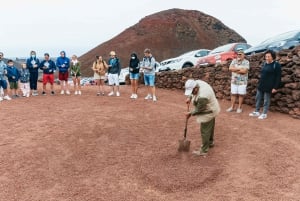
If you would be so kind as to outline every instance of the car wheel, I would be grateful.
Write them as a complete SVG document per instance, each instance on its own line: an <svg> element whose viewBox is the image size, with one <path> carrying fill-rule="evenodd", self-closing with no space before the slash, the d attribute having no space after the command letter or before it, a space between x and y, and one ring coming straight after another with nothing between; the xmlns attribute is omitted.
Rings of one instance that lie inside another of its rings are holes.
<svg viewBox="0 0 300 201"><path fill-rule="evenodd" d="M182 68L186 68L191 67L194 65L190 63L185 63L182 67Z"/></svg>

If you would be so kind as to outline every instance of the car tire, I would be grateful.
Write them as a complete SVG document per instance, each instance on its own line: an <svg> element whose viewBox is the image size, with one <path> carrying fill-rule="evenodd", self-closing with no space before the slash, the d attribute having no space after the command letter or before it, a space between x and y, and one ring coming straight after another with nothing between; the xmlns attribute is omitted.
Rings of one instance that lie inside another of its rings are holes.
<svg viewBox="0 0 300 201"><path fill-rule="evenodd" d="M186 68L193 67L193 64L189 63L187 63L183 65L182 68Z"/></svg>

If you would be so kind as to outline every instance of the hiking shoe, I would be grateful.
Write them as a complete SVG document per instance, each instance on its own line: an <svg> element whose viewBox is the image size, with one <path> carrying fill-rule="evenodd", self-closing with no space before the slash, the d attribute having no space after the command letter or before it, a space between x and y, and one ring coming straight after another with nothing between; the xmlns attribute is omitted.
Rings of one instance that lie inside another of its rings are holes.
<svg viewBox="0 0 300 201"><path fill-rule="evenodd" d="M5 100L11 100L11 98L7 95L2 98Z"/></svg>
<svg viewBox="0 0 300 201"><path fill-rule="evenodd" d="M152 97L149 93L145 98L145 100L153 99L152 98Z"/></svg>
<svg viewBox="0 0 300 201"><path fill-rule="evenodd" d="M255 111L251 113L249 113L249 116L253 117L257 117L260 116L260 113Z"/></svg>
<svg viewBox="0 0 300 201"><path fill-rule="evenodd" d="M156 96L153 96L153 101L156 102L157 100Z"/></svg>
<svg viewBox="0 0 300 201"><path fill-rule="evenodd" d="M198 150L196 151L191 152L195 155L200 156L207 156L208 153L207 152L203 152Z"/></svg>
<svg viewBox="0 0 300 201"><path fill-rule="evenodd" d="M226 112L231 112L235 110L231 107L227 109Z"/></svg>
<svg viewBox="0 0 300 201"><path fill-rule="evenodd" d="M120 96L120 92L117 91L116 94L117 98L118 97Z"/></svg>
<svg viewBox="0 0 300 201"><path fill-rule="evenodd" d="M109 96L113 96L114 94L114 92L112 91L107 95Z"/></svg>
<svg viewBox="0 0 300 201"><path fill-rule="evenodd" d="M242 109L240 108L238 108L236 112L237 113L242 113Z"/></svg>
<svg viewBox="0 0 300 201"><path fill-rule="evenodd" d="M267 114L262 114L257 118L260 119L266 119L267 118Z"/></svg>

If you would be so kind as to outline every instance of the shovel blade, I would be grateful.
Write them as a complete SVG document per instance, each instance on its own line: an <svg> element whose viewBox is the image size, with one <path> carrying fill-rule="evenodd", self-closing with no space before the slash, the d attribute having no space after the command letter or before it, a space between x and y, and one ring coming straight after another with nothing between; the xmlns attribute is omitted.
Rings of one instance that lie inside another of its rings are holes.
<svg viewBox="0 0 300 201"><path fill-rule="evenodd" d="M190 148L190 141L185 139L181 140L179 140L179 144L178 151L180 152L184 151L182 152L189 152Z"/></svg>

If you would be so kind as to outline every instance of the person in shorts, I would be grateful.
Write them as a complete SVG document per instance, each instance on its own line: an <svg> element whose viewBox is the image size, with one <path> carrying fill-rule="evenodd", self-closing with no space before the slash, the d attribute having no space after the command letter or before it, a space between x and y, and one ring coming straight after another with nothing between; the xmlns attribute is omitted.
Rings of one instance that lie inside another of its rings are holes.
<svg viewBox="0 0 300 201"><path fill-rule="evenodd" d="M70 66L70 60L66 55L65 51L61 51L60 53L60 57L57 58L56 65L58 67L59 71L59 77L61 89L61 93L59 93L63 95L66 90L66 94L69 95L70 95L70 92L68 88L68 79L69 73L68 75L68 70Z"/></svg>
<svg viewBox="0 0 300 201"><path fill-rule="evenodd" d="M19 71L14 65L14 64L13 60L8 60L7 63L7 77L9 82L10 88L12 92L12 98L16 98L19 97L17 90L18 90L18 83L20 75Z"/></svg>
<svg viewBox="0 0 300 201"><path fill-rule="evenodd" d="M147 100L152 99L153 101L157 101L157 98L155 92L155 59L152 55L150 49L146 48L144 51L144 56L143 60L141 64L141 70L143 70L144 74L144 79L145 85L148 89L148 93L146 97L144 98Z"/></svg>
<svg viewBox="0 0 300 201"><path fill-rule="evenodd" d="M140 60L138 58L136 53L132 53L131 56L129 63L129 68L130 78L131 84L132 94L130 98L133 99L137 99L138 97L137 92L138 88L139 74L139 66Z"/></svg>
<svg viewBox="0 0 300 201"><path fill-rule="evenodd" d="M111 88L111 92L107 95L109 96L113 96L116 92L116 96L120 96L119 87L119 76L121 71L121 67L119 58L117 58L115 51L111 51L110 54L110 58L108 62L108 83Z"/></svg>
<svg viewBox="0 0 300 201"><path fill-rule="evenodd" d="M107 63L103 60L102 56L96 56L96 60L94 61L92 69L93 69L94 73L94 80L96 81L96 85L98 85L98 89L97 96L101 96L100 95L104 96L105 92L104 88L105 84L106 76L106 72L108 68L108 67Z"/></svg>
<svg viewBox="0 0 300 201"><path fill-rule="evenodd" d="M43 70L43 90L42 95L46 95L46 86L48 82L50 83L51 93L51 95L53 95L55 94L53 86L54 82L54 73L56 69L56 67L55 62L51 60L49 54L47 53L44 54L44 59L40 64L39 68Z"/></svg>
<svg viewBox="0 0 300 201"><path fill-rule="evenodd" d="M29 84L30 78L30 74L29 69L28 69L26 64L24 64L26 63L22 64L22 68L20 70L20 88L22 92L24 98L25 97L29 97L30 95L30 82Z"/></svg>
<svg viewBox="0 0 300 201"><path fill-rule="evenodd" d="M81 86L80 82L81 76L81 62L79 61L78 60L76 55L73 55L71 59L70 66L70 71L72 78L74 86L74 94L77 95L81 95Z"/></svg>
<svg viewBox="0 0 300 201"><path fill-rule="evenodd" d="M5 78L5 76L7 73L7 66L3 60L2 59L4 55L1 51L0 54L0 87L2 90L3 94L1 94L0 95L0 101L5 100L11 100L11 99L8 94L7 89L7 82ZM3 95L3 98L2 96Z"/></svg>
<svg viewBox="0 0 300 201"><path fill-rule="evenodd" d="M225 111L230 112L236 110L237 114L242 112L242 106L244 98L247 92L246 91L248 79L249 61L245 59L245 55L243 49L238 49L237 52L237 58L232 61L230 65L229 69L232 73L231 78L231 106ZM235 106L236 100L238 97L238 106L236 109Z"/></svg>

